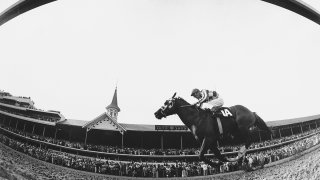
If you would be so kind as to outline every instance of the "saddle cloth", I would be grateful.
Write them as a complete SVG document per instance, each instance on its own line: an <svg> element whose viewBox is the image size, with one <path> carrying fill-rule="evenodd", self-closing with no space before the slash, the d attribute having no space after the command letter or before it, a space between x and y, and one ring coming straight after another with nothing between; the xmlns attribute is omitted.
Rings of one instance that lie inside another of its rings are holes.
<svg viewBox="0 0 320 180"><path fill-rule="evenodd" d="M214 117L217 121L218 127L220 134L221 135L223 135L223 127L221 121L222 118L222 121L226 121L225 120L234 118L234 115L232 114L230 109L226 107L222 107L220 108L214 112Z"/></svg>

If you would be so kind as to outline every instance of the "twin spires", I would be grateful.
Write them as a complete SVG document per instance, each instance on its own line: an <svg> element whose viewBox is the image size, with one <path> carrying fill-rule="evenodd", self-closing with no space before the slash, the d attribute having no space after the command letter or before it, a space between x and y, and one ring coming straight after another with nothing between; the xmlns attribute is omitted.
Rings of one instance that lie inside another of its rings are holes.
<svg viewBox="0 0 320 180"><path fill-rule="evenodd" d="M116 87L113 98L111 104L106 107L107 113L113 118L117 121L118 112L120 112L120 108L118 107L117 98L117 87Z"/></svg>
<svg viewBox="0 0 320 180"><path fill-rule="evenodd" d="M126 130L126 129L120 125L117 121L118 111L119 113L120 109L118 106L117 99L117 89L116 87L114 94L111 104L106 107L107 112L102 113L101 115L86 123L82 128L86 128L87 132L91 130L92 129L110 129L119 131L122 135Z"/></svg>

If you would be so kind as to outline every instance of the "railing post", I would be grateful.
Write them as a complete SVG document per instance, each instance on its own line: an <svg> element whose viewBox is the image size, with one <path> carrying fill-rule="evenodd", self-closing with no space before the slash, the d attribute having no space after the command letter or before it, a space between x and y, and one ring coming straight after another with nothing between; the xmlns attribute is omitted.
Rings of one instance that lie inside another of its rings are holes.
<svg viewBox="0 0 320 180"><path fill-rule="evenodd" d="M124 147L124 133L122 133L121 146L122 150Z"/></svg>
<svg viewBox="0 0 320 180"><path fill-rule="evenodd" d="M56 139L58 128L56 128L55 131L54 139L56 143Z"/></svg>
<svg viewBox="0 0 320 180"><path fill-rule="evenodd" d="M180 149L183 150L183 137L181 133L180 144Z"/></svg>
<svg viewBox="0 0 320 180"><path fill-rule="evenodd" d="M144 142L143 135L143 131L141 134L141 139L140 144L141 142L140 147L143 148L143 140Z"/></svg>
<svg viewBox="0 0 320 180"><path fill-rule="evenodd" d="M17 120L15 129L17 130L18 122L18 120Z"/></svg>
<svg viewBox="0 0 320 180"><path fill-rule="evenodd" d="M33 126L32 134L34 134L35 124Z"/></svg>
<svg viewBox="0 0 320 180"><path fill-rule="evenodd" d="M279 129L279 134L281 139L282 138L281 131L280 127Z"/></svg>
<svg viewBox="0 0 320 180"><path fill-rule="evenodd" d="M25 132L26 122L24 123L23 134Z"/></svg>
<svg viewBox="0 0 320 180"><path fill-rule="evenodd" d="M161 150L163 150L163 134L161 134Z"/></svg>
<svg viewBox="0 0 320 180"><path fill-rule="evenodd" d="M85 142L85 147L87 144L87 139L88 129L86 128L85 140L84 144Z"/></svg>
<svg viewBox="0 0 320 180"><path fill-rule="evenodd" d="M46 128L44 125L43 134L42 133L43 137L45 136L45 132Z"/></svg>

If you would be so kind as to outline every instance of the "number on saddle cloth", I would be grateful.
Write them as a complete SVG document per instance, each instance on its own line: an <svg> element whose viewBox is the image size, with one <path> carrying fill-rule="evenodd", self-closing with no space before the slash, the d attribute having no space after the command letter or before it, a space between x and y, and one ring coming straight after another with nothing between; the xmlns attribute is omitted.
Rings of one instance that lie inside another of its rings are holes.
<svg viewBox="0 0 320 180"><path fill-rule="evenodd" d="M216 115L222 118L228 118L233 117L233 115L230 110L230 109L226 107L222 107L218 109L215 113Z"/></svg>

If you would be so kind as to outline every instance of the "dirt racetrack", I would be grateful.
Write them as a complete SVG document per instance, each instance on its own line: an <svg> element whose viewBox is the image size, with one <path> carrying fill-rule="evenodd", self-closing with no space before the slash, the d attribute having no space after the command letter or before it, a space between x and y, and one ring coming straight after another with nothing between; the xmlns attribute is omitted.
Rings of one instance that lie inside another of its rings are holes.
<svg viewBox="0 0 320 180"><path fill-rule="evenodd" d="M0 180L3 179L115 179L140 179L138 178L108 176L80 171L62 167L41 161L7 147L0 143ZM320 180L320 144L304 152L283 160L268 165L263 169L258 170L251 172L240 171L219 175L182 178L162 178L165 179L193 179L202 180L206 179L223 180L231 179L256 180L284 180L288 179L293 180L301 180L305 179L310 180Z"/></svg>

